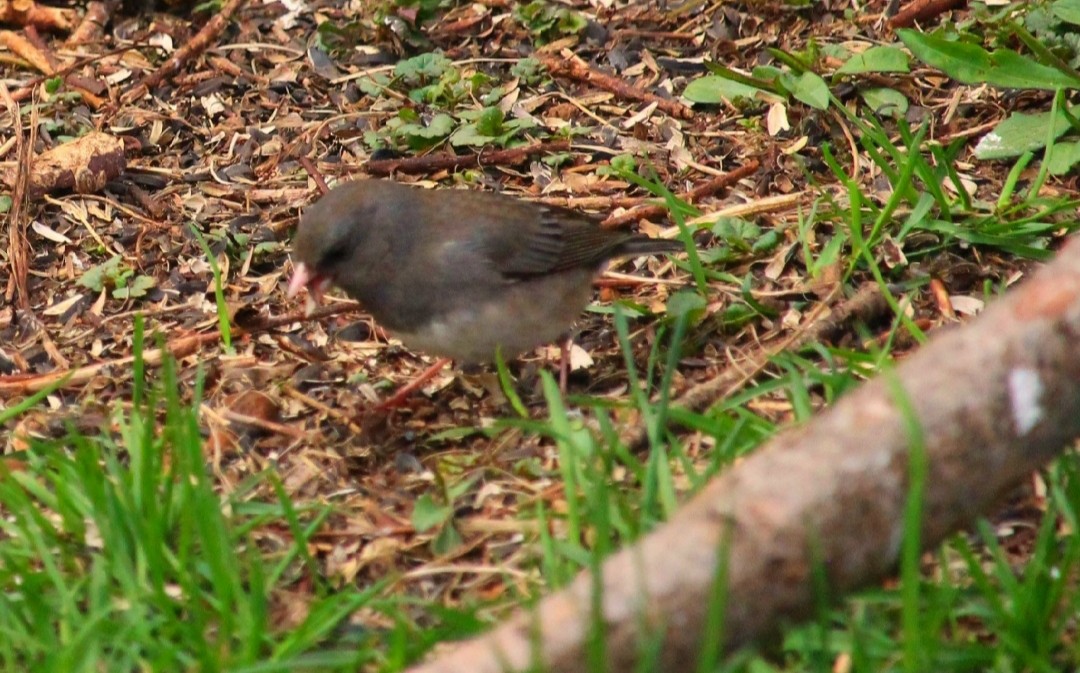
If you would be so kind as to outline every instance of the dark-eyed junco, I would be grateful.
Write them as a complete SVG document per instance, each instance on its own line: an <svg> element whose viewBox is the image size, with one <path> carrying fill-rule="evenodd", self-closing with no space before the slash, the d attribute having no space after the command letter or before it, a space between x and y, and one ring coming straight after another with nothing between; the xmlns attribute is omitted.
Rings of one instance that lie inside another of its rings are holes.
<svg viewBox="0 0 1080 673"><path fill-rule="evenodd" d="M596 220L584 214L492 193L458 190L426 190L381 180L359 180L339 185L305 210L293 242L294 273L287 288L290 298L306 286L315 301L331 283L362 304L375 320L410 348L467 363L494 362L497 347L506 359L559 338L570 326L592 297L592 279L611 258L682 251L682 243L601 228Z"/></svg>

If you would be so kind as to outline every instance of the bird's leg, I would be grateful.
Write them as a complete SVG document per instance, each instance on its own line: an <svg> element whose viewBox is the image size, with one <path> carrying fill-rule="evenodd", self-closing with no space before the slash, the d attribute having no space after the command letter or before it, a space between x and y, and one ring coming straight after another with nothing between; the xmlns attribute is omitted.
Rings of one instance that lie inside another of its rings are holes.
<svg viewBox="0 0 1080 673"><path fill-rule="evenodd" d="M408 398L413 393L433 378L444 368L452 362L449 358L440 358L409 383L401 387L393 396L377 405L374 409L379 412L384 412L401 406Z"/></svg>
<svg viewBox="0 0 1080 673"><path fill-rule="evenodd" d="M568 384L568 380L571 363L570 353L573 340L572 336L568 335L560 341L560 358L559 381L559 386L561 394L565 396L567 392Z"/></svg>

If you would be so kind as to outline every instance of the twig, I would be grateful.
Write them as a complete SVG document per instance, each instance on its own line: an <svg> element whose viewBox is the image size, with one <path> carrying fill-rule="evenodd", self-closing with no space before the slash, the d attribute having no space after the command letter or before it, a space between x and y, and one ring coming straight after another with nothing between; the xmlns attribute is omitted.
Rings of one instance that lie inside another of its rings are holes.
<svg viewBox="0 0 1080 673"><path fill-rule="evenodd" d="M693 115L692 110L678 101L667 99L634 86L625 80L593 69L579 57L568 50L563 50L559 55L551 54L539 54L538 58L553 76L563 76L599 87L614 94L621 99L639 101L647 103L656 103L657 107L666 113L677 118L690 119Z"/></svg>
<svg viewBox="0 0 1080 673"><path fill-rule="evenodd" d="M336 419L347 427L352 432L356 435L362 435L363 431L360 425L356 424L351 417L338 409L323 403L309 396L290 386L287 385L282 388L282 392L308 406Z"/></svg>
<svg viewBox="0 0 1080 673"><path fill-rule="evenodd" d="M56 32L67 32L71 30L76 14L74 10L56 8L37 4L36 2L19 2L15 0L0 0L0 22L24 26L31 26Z"/></svg>
<svg viewBox="0 0 1080 673"><path fill-rule="evenodd" d="M10 31L0 31L0 42L14 53L23 58L46 77L56 77L63 69L62 64L58 61L46 42L42 39L33 26L27 26L22 35L17 34ZM74 75L69 74L64 75L66 83L81 94L86 102L95 108L100 108L107 101L89 89L96 84Z"/></svg>
<svg viewBox="0 0 1080 673"><path fill-rule="evenodd" d="M539 198L536 202L567 208L589 210L612 210L616 208L633 208L648 202L651 197L616 195L594 195L590 196L581 196L559 197L551 196Z"/></svg>
<svg viewBox="0 0 1080 673"><path fill-rule="evenodd" d="M965 4L967 0L915 0L888 21L889 28L893 29L907 27L919 21L923 21Z"/></svg>
<svg viewBox="0 0 1080 673"><path fill-rule="evenodd" d="M70 377L64 384L65 388L85 384L109 368L127 366L134 362L135 356L128 356L80 367L73 370L56 370L43 374L21 374L0 377L0 394L23 394L35 392ZM172 341L163 348L157 348L145 351L142 355L143 362L150 367L159 364L167 352L175 358L183 357L193 352L204 343L215 341L221 338L220 333L216 332L184 337Z"/></svg>
<svg viewBox="0 0 1080 673"><path fill-rule="evenodd" d="M678 197L689 203L694 203L723 189L756 172L760 164L755 160L750 160L747 164L696 186ZM614 228L646 218L664 215L667 211L666 205L646 204L619 215L608 216L601 224L606 228Z"/></svg>
<svg viewBox="0 0 1080 673"><path fill-rule="evenodd" d="M122 100L123 104L129 104L143 97L151 90L157 87L163 80L179 71L185 64L207 49L225 28L233 15L245 4L246 0L228 0L224 6L207 22L193 38L179 49L157 69L143 78L141 82L123 96Z"/></svg>
<svg viewBox="0 0 1080 673"><path fill-rule="evenodd" d="M338 303L330 304L317 307L309 313L303 309L282 315L270 318L247 325L239 332L237 336L263 331L299 322L320 320L327 317L354 312L362 310L359 303L352 301L345 301Z"/></svg>
<svg viewBox="0 0 1080 673"><path fill-rule="evenodd" d="M35 69L50 77L54 70L52 63L47 55L27 37L11 31L3 30L0 34L0 43L15 55L23 59Z"/></svg>
<svg viewBox="0 0 1080 673"><path fill-rule="evenodd" d="M773 357L782 352L798 349L812 342L834 338L839 332L856 320L866 322L882 315L890 309L877 283L869 282L861 286L851 298L834 307L827 316L822 316L838 289L821 301L808 318L805 329L796 332L778 344L768 347L761 346L741 361L738 366L730 365L713 378L693 386L671 403L673 407L682 407L699 413L720 400L733 394L755 378L766 368ZM632 450L640 450L646 446L648 439L647 430L642 426L636 426L624 433L622 440Z"/></svg>
<svg viewBox="0 0 1080 673"><path fill-rule="evenodd" d="M318 169L314 162L305 155L299 156L299 162L315 182L321 194L325 194L330 190L325 181L324 177Z"/></svg>
<svg viewBox="0 0 1080 673"><path fill-rule="evenodd" d="M66 44L70 46L76 46L96 42L102 38L105 25L107 25L109 18L117 3L115 2L109 3L93 0L87 3L84 15L80 23L67 39Z"/></svg>
<svg viewBox="0 0 1080 673"><path fill-rule="evenodd" d="M224 409L220 412L220 416L229 421L237 424L251 426L264 431L290 437L296 439L304 440L309 438L308 434L304 431L284 424L269 420Z"/></svg>
<svg viewBox="0 0 1080 673"><path fill-rule="evenodd" d="M16 101L20 102L30 97L38 86L48 79L58 76L68 76L77 69L89 64L97 62L113 56L132 51L132 47L126 46L94 56L76 60L63 67L57 69L53 75L36 77L14 92L11 97Z"/></svg>
<svg viewBox="0 0 1080 673"><path fill-rule="evenodd" d="M27 312L30 308L27 280L30 254L29 242L25 232L25 220L24 213L30 181L30 176L37 125L37 105L31 106L31 125L27 137L24 138L19 105L12 99L7 86L0 82L0 96L11 117L13 134L17 141L17 149L18 165L14 168L15 174L12 183L12 205L7 218L8 230L8 247L11 285L7 288L6 297L10 303L14 291L17 308Z"/></svg>
<svg viewBox="0 0 1080 673"><path fill-rule="evenodd" d="M23 394L35 392L69 376L63 387L68 388L84 384L111 367L124 367L134 362L134 356L127 356L107 361L82 366L72 370L56 370L43 374L20 374L0 376L0 395ZM314 320L359 309L359 305L354 302L343 302L338 304L319 307L308 315L301 311L294 312L241 328L236 328L231 332L234 339L309 319ZM188 355L203 345L220 340L222 335L218 330L208 333L185 336L170 341L163 347L145 351L142 356L145 365L154 366L160 364L166 352L176 359Z"/></svg>
<svg viewBox="0 0 1080 673"><path fill-rule="evenodd" d="M433 154L416 157L370 161L363 167L371 175L389 175L393 173L416 174L430 173L441 170L450 170L470 166L479 166L516 165L526 160L531 156L537 154L568 151L571 143L567 140L542 142L527 146L495 151L482 151L477 154L458 155L446 154Z"/></svg>

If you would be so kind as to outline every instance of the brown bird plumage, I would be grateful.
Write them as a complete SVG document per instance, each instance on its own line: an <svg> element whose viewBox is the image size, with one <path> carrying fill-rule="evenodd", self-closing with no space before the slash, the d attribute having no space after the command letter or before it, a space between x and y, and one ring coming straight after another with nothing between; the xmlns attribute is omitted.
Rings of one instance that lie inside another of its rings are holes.
<svg viewBox="0 0 1080 673"><path fill-rule="evenodd" d="M592 297L592 279L609 259L681 251L682 243L602 229L595 219L570 210L533 203L498 194L457 190L426 190L380 180L359 180L339 185L305 210L293 243L294 274L289 283L289 297L306 286L316 300L330 283L341 288L408 347L465 362L491 362L497 347L507 359L557 338L570 326Z"/></svg>

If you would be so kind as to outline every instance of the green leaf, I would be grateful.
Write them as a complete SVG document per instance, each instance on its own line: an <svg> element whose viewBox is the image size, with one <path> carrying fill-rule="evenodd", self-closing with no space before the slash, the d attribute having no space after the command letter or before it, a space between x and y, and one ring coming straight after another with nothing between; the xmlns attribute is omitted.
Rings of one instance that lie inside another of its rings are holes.
<svg viewBox="0 0 1080 673"><path fill-rule="evenodd" d="M985 83L1004 88L1043 89L1074 88L1080 86L1080 81L1071 75L1041 64L1014 51L1002 49L989 53L979 45L952 41L905 29L897 31L899 37L915 56L928 65L939 69L952 78L964 84L980 84Z"/></svg>
<svg viewBox="0 0 1080 673"><path fill-rule="evenodd" d="M519 60L511 67L510 72L511 75L519 78L527 84L535 84L547 70L534 56Z"/></svg>
<svg viewBox="0 0 1080 673"><path fill-rule="evenodd" d="M751 249L754 253L761 253L768 252L776 248L780 241L780 235L778 231L774 229L770 229L763 234L752 244Z"/></svg>
<svg viewBox="0 0 1080 673"><path fill-rule="evenodd" d="M115 255L108 260L93 267L85 272L80 278L78 282L81 285L97 292L101 291L107 287L116 285L123 269L121 256Z"/></svg>
<svg viewBox="0 0 1080 673"><path fill-rule="evenodd" d="M438 78L452 66L452 62L444 55L437 53L426 53L399 62L395 67L394 72L395 76L400 78L407 82L415 82L426 81Z"/></svg>
<svg viewBox="0 0 1080 673"><path fill-rule="evenodd" d="M1080 25L1080 0L1058 0L1050 5L1051 12L1057 17L1063 21L1076 25Z"/></svg>
<svg viewBox="0 0 1080 673"><path fill-rule="evenodd" d="M517 5L513 11L513 16L541 42L546 42L560 37L579 33L586 27L587 22L583 16L571 9L539 0L523 5Z"/></svg>
<svg viewBox="0 0 1080 673"><path fill-rule="evenodd" d="M671 316L677 318L685 316L692 322L699 320L704 313L707 307L707 300L692 290L681 290L669 297L666 307L667 313Z"/></svg>
<svg viewBox="0 0 1080 673"><path fill-rule="evenodd" d="M362 77L357 80L356 84L360 91L369 96L374 97L379 97L390 85L390 78L383 73L377 73L375 74Z"/></svg>
<svg viewBox="0 0 1080 673"><path fill-rule="evenodd" d="M736 329L752 321L757 315L756 311L745 303L735 303L725 309L721 315L721 321L724 327L730 329Z"/></svg>
<svg viewBox="0 0 1080 673"><path fill-rule="evenodd" d="M415 503L411 519L414 529L418 532L423 533L447 521L452 513L451 507L438 505L429 494L422 494Z"/></svg>
<svg viewBox="0 0 1080 673"><path fill-rule="evenodd" d="M762 231L759 226L742 218L730 217L722 217L712 226L712 233L719 238L730 244L740 244L748 248L747 242L760 236Z"/></svg>
<svg viewBox="0 0 1080 673"><path fill-rule="evenodd" d="M1041 64L1027 57L1010 50L1001 49L990 53L992 68L987 81L992 85L1003 88L1038 89L1055 90L1059 88L1080 88L1080 80L1055 68Z"/></svg>
<svg viewBox="0 0 1080 673"><path fill-rule="evenodd" d="M694 103L709 104L716 104L724 102L734 105L736 100L753 100L761 96L769 95L764 90L738 82L716 75L706 75L694 80L687 85L683 92L683 97Z"/></svg>
<svg viewBox="0 0 1080 673"><path fill-rule="evenodd" d="M491 137L481 134L477 129L475 124L465 124L457 129L449 138L450 144L456 147L469 146L482 146L487 144L491 141Z"/></svg>
<svg viewBox="0 0 1080 673"><path fill-rule="evenodd" d="M537 124L530 119L512 119L504 123L504 114L497 108L487 108L481 111L466 111L461 114L462 118L475 119L472 123L463 125L450 136L450 143L455 146L479 146L487 144L506 146L521 130L533 127Z"/></svg>
<svg viewBox="0 0 1080 673"><path fill-rule="evenodd" d="M138 275L131 279L130 284L126 283L122 286L115 289L112 293L113 297L119 299L137 298L145 295L147 291L155 286L156 282L153 277L142 275Z"/></svg>
<svg viewBox="0 0 1080 673"><path fill-rule="evenodd" d="M866 104L876 115L883 116L887 115L896 118L901 118L906 114L909 104L908 99L899 91L889 88L873 88L859 92Z"/></svg>
<svg viewBox="0 0 1080 673"><path fill-rule="evenodd" d="M460 534L453 525L447 525L442 527L438 534L432 542L432 549L434 553L441 556L449 553L461 546L463 540Z"/></svg>
<svg viewBox="0 0 1080 673"><path fill-rule="evenodd" d="M540 161L548 166L557 167L572 161L573 158L571 154L566 152L560 152L543 156Z"/></svg>
<svg viewBox="0 0 1080 673"><path fill-rule="evenodd" d="M609 164L612 169L620 172L624 171L634 173L637 168L637 160L632 154L622 154L611 158Z"/></svg>
<svg viewBox="0 0 1080 673"><path fill-rule="evenodd" d="M479 133L489 136L497 136L505 132L503 123L505 119L505 115L501 109L497 107L490 107L483 110L476 122L476 128Z"/></svg>
<svg viewBox="0 0 1080 673"><path fill-rule="evenodd" d="M733 260L738 256L735 250L731 246L725 245L713 246L701 251L699 254L700 259L704 264L711 265L721 264Z"/></svg>
<svg viewBox="0 0 1080 673"><path fill-rule="evenodd" d="M483 433L482 429L472 426L466 426L451 428L438 432L426 438L426 443L452 442L456 442L469 437Z"/></svg>
<svg viewBox="0 0 1080 673"><path fill-rule="evenodd" d="M450 115L443 113L438 113L430 120L426 126L418 123L408 123L402 124L394 129L394 135L405 139L412 148L420 148L430 146L448 136L453 130L456 122Z"/></svg>
<svg viewBox="0 0 1080 673"><path fill-rule="evenodd" d="M1080 162L1080 142L1074 141L1056 143L1049 154L1049 159L1047 164L1049 172L1054 175L1064 175L1070 172L1073 167Z"/></svg>
<svg viewBox="0 0 1080 673"><path fill-rule="evenodd" d="M897 35L914 56L923 62L944 72L953 78L965 83L980 83L985 81L985 73L990 69L990 61L987 53L981 46L934 37L908 28L897 31Z"/></svg>
<svg viewBox="0 0 1080 673"><path fill-rule="evenodd" d="M1053 122L1053 127L1048 135L1048 127L1051 123L1051 112L1035 114L1014 113L981 138L974 151L976 157L984 160L1016 157L1026 152L1044 148L1048 137L1056 140L1070 129L1069 121L1063 112L1059 111L1057 118Z"/></svg>
<svg viewBox="0 0 1080 673"><path fill-rule="evenodd" d="M889 46L875 46L851 57L837 70L837 74L854 74L872 72L909 72L909 60L907 54L897 47Z"/></svg>
<svg viewBox="0 0 1080 673"><path fill-rule="evenodd" d="M799 101L815 109L822 110L827 109L829 102L829 89L827 84L818 74L807 71L796 77L787 76L781 79L790 93Z"/></svg>

